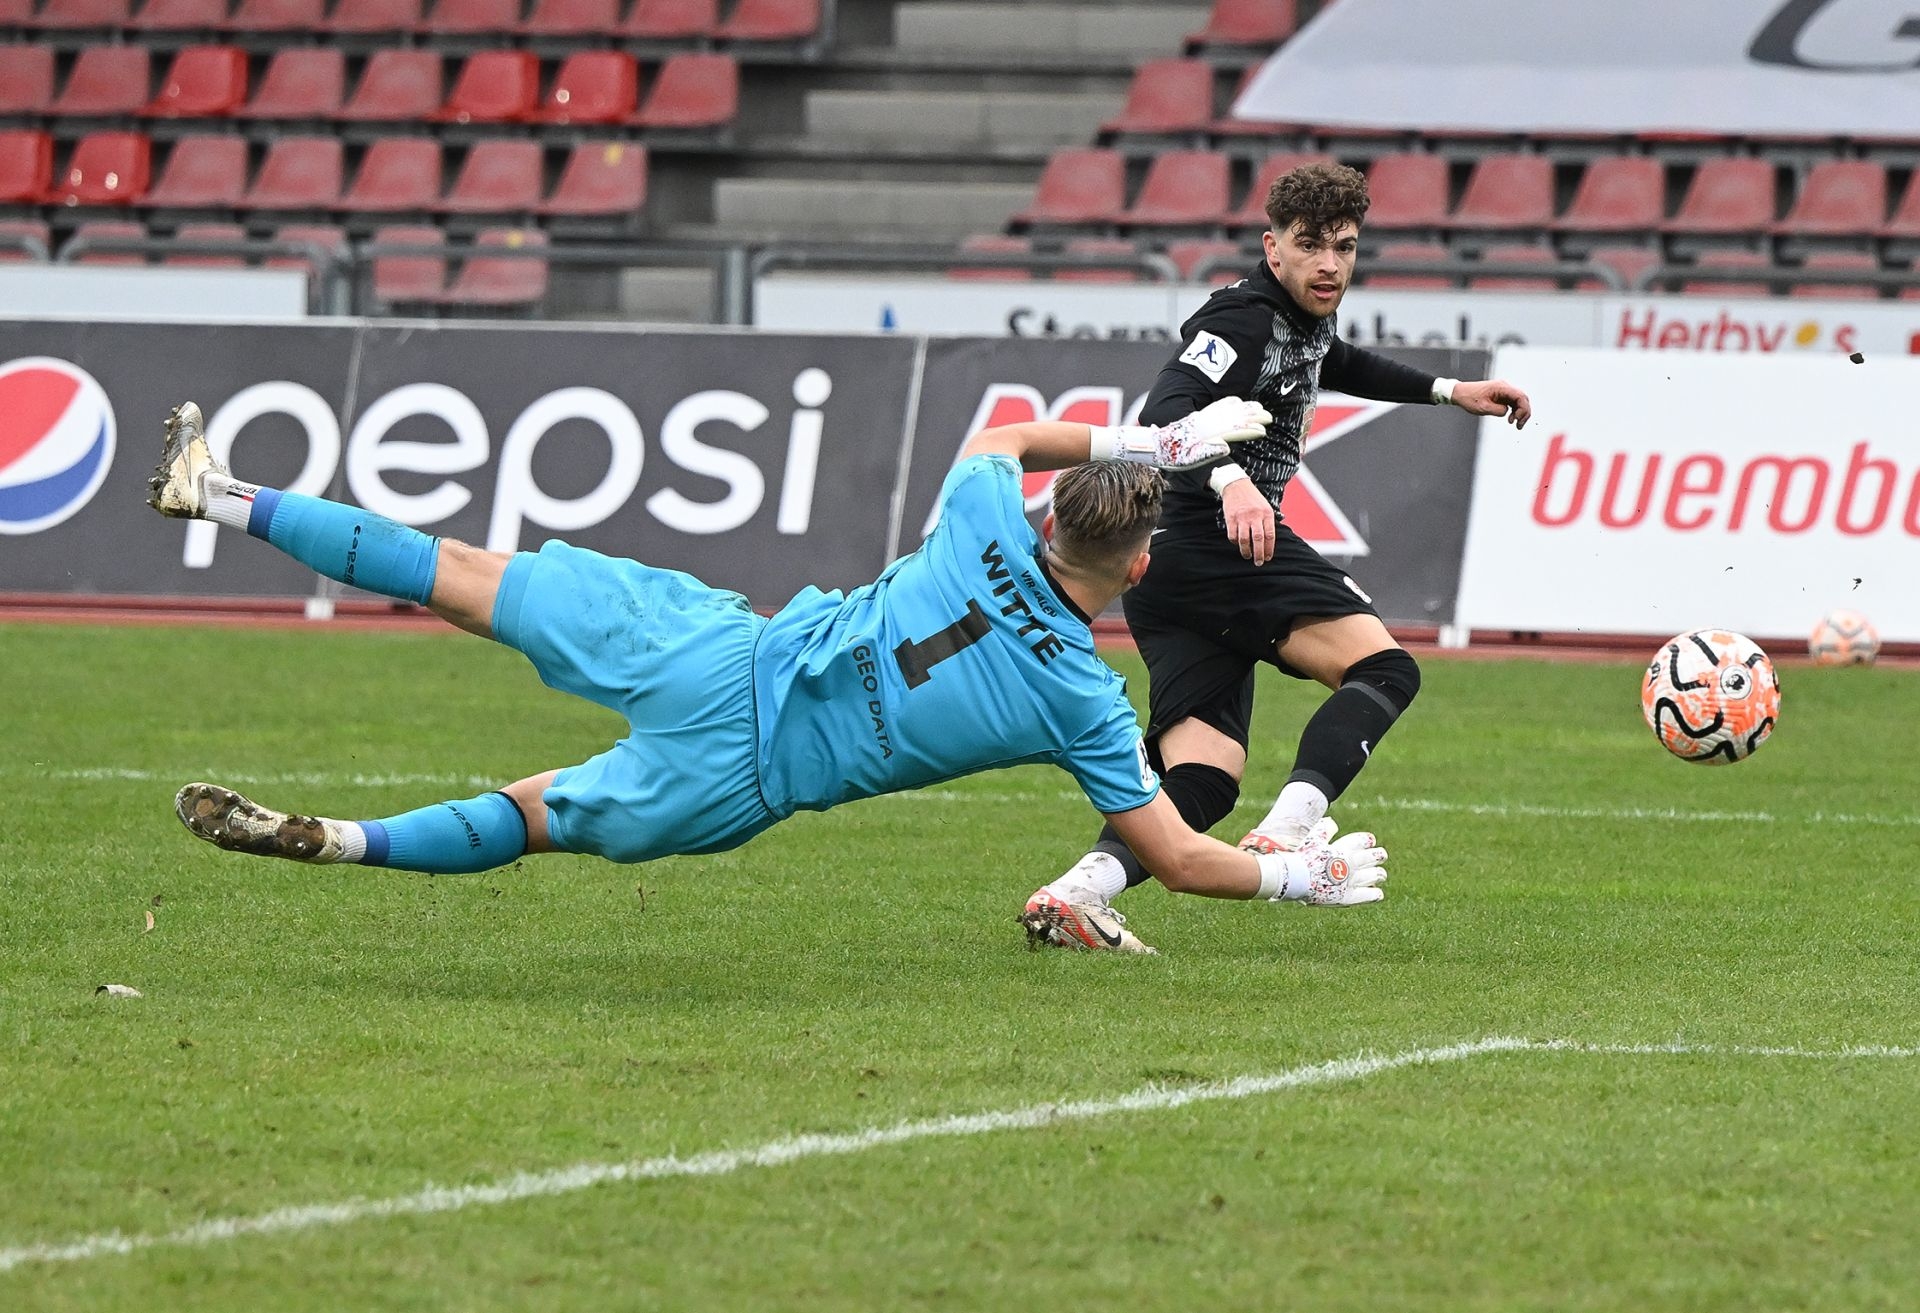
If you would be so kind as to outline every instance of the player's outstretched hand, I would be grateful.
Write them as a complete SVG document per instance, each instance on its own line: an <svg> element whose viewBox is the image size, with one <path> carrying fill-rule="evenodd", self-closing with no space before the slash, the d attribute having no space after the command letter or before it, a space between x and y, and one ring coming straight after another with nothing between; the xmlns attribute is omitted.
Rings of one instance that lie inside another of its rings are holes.
<svg viewBox="0 0 1920 1313"><path fill-rule="evenodd" d="M1204 408L1156 430L1156 463L1166 468L1183 469L1221 459L1231 453L1228 444L1264 436L1273 416L1259 403L1228 397L1216 401Z"/></svg>
<svg viewBox="0 0 1920 1313"><path fill-rule="evenodd" d="M1385 895L1381 886L1387 878L1385 849L1377 845L1376 836L1368 832L1353 832L1325 844L1310 842L1300 855L1308 859L1313 871L1307 891L1300 901L1313 906L1352 906L1382 901Z"/></svg>
<svg viewBox="0 0 1920 1313"><path fill-rule="evenodd" d="M1524 429L1532 415L1530 398L1523 390L1504 380L1495 380L1455 383L1452 394L1452 403L1472 414L1504 417L1517 428Z"/></svg>

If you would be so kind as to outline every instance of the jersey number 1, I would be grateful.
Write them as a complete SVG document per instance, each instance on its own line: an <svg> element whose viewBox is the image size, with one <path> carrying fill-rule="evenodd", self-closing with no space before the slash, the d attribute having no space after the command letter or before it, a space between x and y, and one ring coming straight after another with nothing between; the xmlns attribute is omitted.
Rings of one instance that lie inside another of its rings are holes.
<svg viewBox="0 0 1920 1313"><path fill-rule="evenodd" d="M930 679L933 666L957 654L987 635L990 629L989 620L977 600L970 600L965 614L951 624L922 640L906 640L897 645L893 653L909 690L919 687Z"/></svg>

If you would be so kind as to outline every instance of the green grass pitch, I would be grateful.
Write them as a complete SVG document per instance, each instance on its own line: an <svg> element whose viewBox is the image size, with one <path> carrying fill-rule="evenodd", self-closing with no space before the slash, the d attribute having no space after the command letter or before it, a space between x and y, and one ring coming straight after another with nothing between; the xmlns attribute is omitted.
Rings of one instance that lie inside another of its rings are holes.
<svg viewBox="0 0 1920 1313"><path fill-rule="evenodd" d="M586 757L617 732L606 712L545 691L514 654L456 636L0 626L0 768L10 805L0 832L0 1309L1190 1309L1911 1309L1920 1303L1920 1066L1916 955L1920 673L1787 668L1781 729L1751 762L1705 769L1667 759L1639 717L1636 665L1428 659L1424 695L1335 815L1380 833L1392 854L1388 901L1352 911L1221 903L1138 890L1122 904L1159 959L1026 952L1014 917L1028 892L1079 854L1095 824L1064 773L1032 767L792 820L735 853L630 868L553 856L477 877L431 877L245 860L191 841L170 815L173 788L202 776L244 787L270 805L378 816ZM1313 693L1274 675L1263 686L1245 805L1221 833L1234 839L1280 785ZM1088 1100L1077 1117L872 1136L875 1128ZM660 1174L563 1189L564 1169L637 1163ZM410 1209L425 1188L502 1184L440 1212ZM1264 1075L1284 1087L1238 1092L1219 1083ZM95 995L109 980L144 990L140 1000ZM1495 1036L1533 1046L1445 1051Z"/></svg>

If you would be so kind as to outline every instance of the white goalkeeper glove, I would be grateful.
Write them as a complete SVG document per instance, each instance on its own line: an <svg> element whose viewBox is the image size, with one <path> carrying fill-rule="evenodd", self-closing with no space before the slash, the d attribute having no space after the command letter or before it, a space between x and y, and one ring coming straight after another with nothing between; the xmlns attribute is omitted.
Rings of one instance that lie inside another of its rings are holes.
<svg viewBox="0 0 1920 1313"><path fill-rule="evenodd" d="M1218 460L1230 454L1229 444L1264 436L1272 417L1260 403L1225 397L1166 426L1093 426L1090 459L1116 459L1174 469L1184 469Z"/></svg>
<svg viewBox="0 0 1920 1313"><path fill-rule="evenodd" d="M1276 839L1257 830L1242 839L1241 848L1254 854L1260 865L1262 882L1260 896L1276 901L1298 901L1314 906L1353 906L1383 900L1387 853L1371 832L1356 832L1328 841L1333 831L1331 821L1322 821L1299 850L1291 852Z"/></svg>

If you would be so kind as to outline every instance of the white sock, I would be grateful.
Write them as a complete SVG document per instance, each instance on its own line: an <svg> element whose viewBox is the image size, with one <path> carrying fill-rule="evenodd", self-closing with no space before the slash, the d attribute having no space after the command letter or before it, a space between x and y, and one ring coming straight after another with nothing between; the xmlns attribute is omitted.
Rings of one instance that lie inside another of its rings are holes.
<svg viewBox="0 0 1920 1313"><path fill-rule="evenodd" d="M1118 858L1106 851L1094 851L1087 854L1071 868L1047 886L1048 891L1058 897L1070 898L1072 894L1089 890L1097 893L1103 903L1108 903L1127 888L1127 873Z"/></svg>
<svg viewBox="0 0 1920 1313"><path fill-rule="evenodd" d="M1291 781L1284 786L1273 806L1256 828L1264 833L1280 835L1294 832L1303 833L1325 816L1329 803L1327 796L1317 786L1301 781Z"/></svg>
<svg viewBox="0 0 1920 1313"><path fill-rule="evenodd" d="M327 823L337 828L342 844L342 852L337 861L344 863L358 862L365 855L367 847L365 829L357 822L329 820Z"/></svg>
<svg viewBox="0 0 1920 1313"><path fill-rule="evenodd" d="M258 486L244 483L225 475L209 471L203 478L201 490L206 504L201 518L245 531L249 525L255 496L260 490Z"/></svg>

